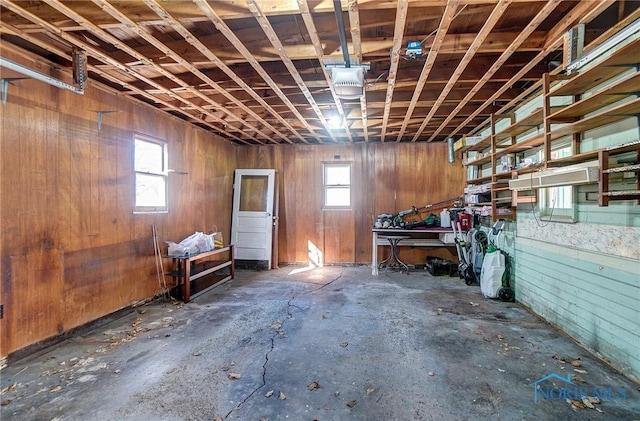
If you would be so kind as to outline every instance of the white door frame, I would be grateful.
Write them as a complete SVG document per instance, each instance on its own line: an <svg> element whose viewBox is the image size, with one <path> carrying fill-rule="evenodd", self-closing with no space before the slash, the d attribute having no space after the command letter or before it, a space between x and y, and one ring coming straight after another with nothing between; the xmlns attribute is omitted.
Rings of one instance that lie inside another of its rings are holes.
<svg viewBox="0 0 640 421"><path fill-rule="evenodd" d="M235 169L231 238L231 242L234 246L234 259L243 260L267 261L267 269L272 267L272 255L274 210L275 169ZM267 193L260 210L240 210L242 191L242 179L245 176L267 177Z"/></svg>

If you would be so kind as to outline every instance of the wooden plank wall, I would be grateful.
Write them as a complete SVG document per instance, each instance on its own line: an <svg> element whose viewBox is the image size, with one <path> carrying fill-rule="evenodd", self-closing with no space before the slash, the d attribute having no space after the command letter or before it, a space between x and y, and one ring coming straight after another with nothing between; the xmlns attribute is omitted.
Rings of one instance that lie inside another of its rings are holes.
<svg viewBox="0 0 640 421"><path fill-rule="evenodd" d="M562 329L590 350L599 354L628 376L636 379L640 379L640 356L638 352L640 309L638 302L640 295L639 261L607 254L565 247L526 238L517 237L516 242L516 294L518 301L529 307L540 316Z"/></svg>
<svg viewBox="0 0 640 421"><path fill-rule="evenodd" d="M224 239L229 240L233 172L237 147L185 122L142 104L136 104L117 95L89 86L83 96L33 80L10 83L7 104L0 107L1 130L0 157L0 218L1 226L0 257L0 303L4 305L4 317L0 321L0 355L4 356L16 350L66 331L152 296L159 291L155 265L151 226L156 223L161 241L178 241L196 231L207 231L216 226L223 230ZM172 173L169 177L170 214L133 215L132 135L135 131L168 141L169 167L188 174ZM97 128L97 110L113 110L118 112L104 115L102 129ZM28 65L38 65L4 51L3 56ZM2 77L20 76L3 69Z"/></svg>
<svg viewBox="0 0 640 421"><path fill-rule="evenodd" d="M447 163L447 145L440 143L423 143L399 144L395 142L339 145L300 145L245 147L238 147L238 164L244 168L274 168L281 174L280 193L280 215L279 260L284 263L309 263L308 244L312 244L322 251L325 264L371 264L371 227L376 216L383 212L393 213L416 206L422 206L462 195L464 175L459 161L453 164ZM322 162L353 162L354 210L322 211ZM429 249L419 248L400 248L401 258L410 263L423 264L428 254L456 260L454 248ZM388 247L383 247L379 252L388 253Z"/></svg>

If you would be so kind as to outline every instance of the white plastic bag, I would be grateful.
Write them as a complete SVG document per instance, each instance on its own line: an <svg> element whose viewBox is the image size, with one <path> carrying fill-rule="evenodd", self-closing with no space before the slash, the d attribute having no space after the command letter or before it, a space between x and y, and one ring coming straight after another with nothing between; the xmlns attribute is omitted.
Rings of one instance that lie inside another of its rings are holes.
<svg viewBox="0 0 640 421"><path fill-rule="evenodd" d="M174 242L168 241L165 242L168 244L168 253L167 251L168 256L175 257L180 257L185 255L188 249L185 247L181 245Z"/></svg>
<svg viewBox="0 0 640 421"><path fill-rule="evenodd" d="M481 280L480 284L482 293L485 298L497 298L502 285L502 277L506 268L505 256L498 250L488 251L485 255L481 272Z"/></svg>

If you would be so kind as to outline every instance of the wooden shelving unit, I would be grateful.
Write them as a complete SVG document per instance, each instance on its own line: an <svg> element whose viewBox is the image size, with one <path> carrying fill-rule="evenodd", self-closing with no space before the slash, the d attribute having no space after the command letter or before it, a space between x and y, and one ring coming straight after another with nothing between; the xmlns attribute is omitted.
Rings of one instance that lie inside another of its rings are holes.
<svg viewBox="0 0 640 421"><path fill-rule="evenodd" d="M233 245L228 245L221 248L191 256L178 257L170 256L173 260L174 264L174 270L166 275L177 279L177 284L172 290L172 295L186 303L196 296L204 292L213 286L234 278L235 273L235 269L233 257ZM229 256L225 259L220 259L225 253Z"/></svg>
<svg viewBox="0 0 640 421"><path fill-rule="evenodd" d="M640 117L640 39L634 39L592 67L570 75L544 75L536 90L543 98L543 107L534 110L527 116L515 122L513 108L506 113L492 115L488 123L492 133L475 144L461 149L466 158L465 165L486 169L491 164L491 174L466 181L471 185L490 184L491 204L491 214L495 217L500 209L510 208L511 213L519 203L531 203L536 201L535 194L523 196L509 190L503 183L508 179L549 167L559 167L599 159L601 171L599 186L599 206L607 206L609 201L637 199L640 205L640 180L635 188L620 191L610 190L609 175L618 172L631 172L640 173L640 141L620 147L580 152L581 133L633 117ZM523 153L543 147L544 157L540 164L501 173L496 172L501 159L505 155ZM575 154L559 159L550 159L553 142L570 136ZM613 156L635 151L635 162L616 168L609 168L609 159ZM564 106L551 106L553 97L572 97L572 103ZM511 119L510 125L496 133L496 121ZM479 159L469 158L474 153L484 153ZM625 71L630 74L621 76ZM530 136L522 139L529 132Z"/></svg>
<svg viewBox="0 0 640 421"><path fill-rule="evenodd" d="M639 205L640 203L640 140L618 147L604 149L598 152L598 157L600 169L600 180L598 194L598 200L599 206L608 206L610 200L632 200L637 199ZM611 190L609 180L611 174L625 172L632 172L639 173L639 175L636 179L636 184L635 189L629 190ZM633 156L633 161L629 163L614 167L610 167L610 158L621 154L629 154Z"/></svg>

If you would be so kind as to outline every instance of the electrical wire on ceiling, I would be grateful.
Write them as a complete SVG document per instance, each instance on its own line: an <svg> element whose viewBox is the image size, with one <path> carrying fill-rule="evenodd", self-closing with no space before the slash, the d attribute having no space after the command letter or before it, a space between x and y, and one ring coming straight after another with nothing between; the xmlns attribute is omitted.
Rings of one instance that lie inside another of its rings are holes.
<svg viewBox="0 0 640 421"><path fill-rule="evenodd" d="M367 87L373 87L384 75L388 73L388 71L385 71L379 75L374 81L366 84Z"/></svg>

